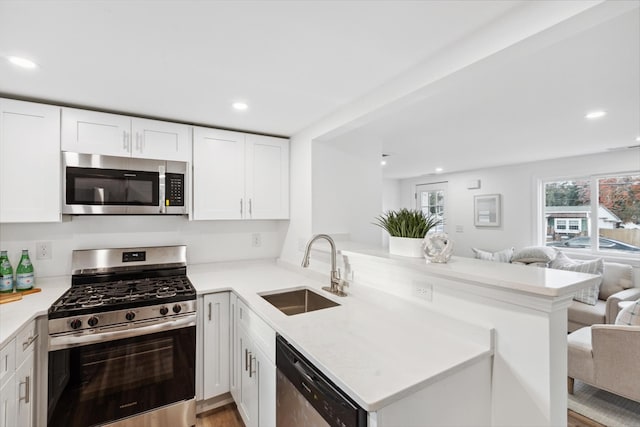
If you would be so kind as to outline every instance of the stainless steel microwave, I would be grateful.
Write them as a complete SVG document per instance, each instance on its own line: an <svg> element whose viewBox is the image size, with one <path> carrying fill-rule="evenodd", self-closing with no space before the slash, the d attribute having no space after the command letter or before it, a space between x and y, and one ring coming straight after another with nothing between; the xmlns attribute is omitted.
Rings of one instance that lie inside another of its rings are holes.
<svg viewBox="0 0 640 427"><path fill-rule="evenodd" d="M62 213L78 215L100 214L105 215L140 215L158 214L183 215L188 213L187 162L166 161L63 152L63 194Z"/></svg>

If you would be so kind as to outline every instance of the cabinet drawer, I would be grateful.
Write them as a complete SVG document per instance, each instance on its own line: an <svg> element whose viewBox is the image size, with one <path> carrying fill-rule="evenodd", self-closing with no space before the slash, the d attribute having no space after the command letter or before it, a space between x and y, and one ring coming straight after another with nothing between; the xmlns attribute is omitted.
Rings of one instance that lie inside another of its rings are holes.
<svg viewBox="0 0 640 427"><path fill-rule="evenodd" d="M271 361L275 362L275 331L263 320L251 310L247 306L244 302L238 299L237 305L238 307L238 324L251 334L251 336L260 347L265 354Z"/></svg>
<svg viewBox="0 0 640 427"><path fill-rule="evenodd" d="M14 338L5 345L0 351L0 386L2 386L11 376L14 372L15 368L16 342L16 339Z"/></svg>
<svg viewBox="0 0 640 427"><path fill-rule="evenodd" d="M28 352L32 352L35 347L35 342L37 338L36 326L36 322L33 321L23 328L18 334L16 338L16 358L19 365L25 358Z"/></svg>

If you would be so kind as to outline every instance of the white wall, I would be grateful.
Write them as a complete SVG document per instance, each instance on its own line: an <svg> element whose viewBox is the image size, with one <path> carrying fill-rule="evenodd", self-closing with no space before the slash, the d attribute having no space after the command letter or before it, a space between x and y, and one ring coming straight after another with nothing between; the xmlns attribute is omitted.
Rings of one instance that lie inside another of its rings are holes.
<svg viewBox="0 0 640 427"><path fill-rule="evenodd" d="M346 233L352 241L380 246L381 234L379 228L371 224L381 212L383 184L380 162L381 154L381 145L373 141L357 142L340 138L329 142L314 142L312 148L312 233Z"/></svg>
<svg viewBox="0 0 640 427"><path fill-rule="evenodd" d="M640 170L640 152L636 149L545 161L457 173L413 178L401 181L400 196L402 206L412 206L415 184L439 181L448 181L448 210L449 226L447 231L456 244L456 255L473 256L472 247L494 251L513 246L519 248L540 243L539 218L537 201L539 192L538 181L544 179L584 176ZM475 195L490 194L502 194L502 225L498 227L475 227L473 221L473 200ZM481 189L467 190L467 182L477 179L481 180ZM456 227L462 227L463 232L456 232Z"/></svg>
<svg viewBox="0 0 640 427"><path fill-rule="evenodd" d="M17 266L21 249L29 249L31 259L34 265L37 277L64 275L71 274L71 250L80 249L186 244L188 264L248 259L277 258L281 251L288 221L189 221L184 217L166 216L78 216L61 223L15 224L0 224L0 249L8 251L14 270ZM50 241L52 245L52 260L36 260L35 249L37 241ZM252 247L252 236L255 232L261 234L261 247Z"/></svg>

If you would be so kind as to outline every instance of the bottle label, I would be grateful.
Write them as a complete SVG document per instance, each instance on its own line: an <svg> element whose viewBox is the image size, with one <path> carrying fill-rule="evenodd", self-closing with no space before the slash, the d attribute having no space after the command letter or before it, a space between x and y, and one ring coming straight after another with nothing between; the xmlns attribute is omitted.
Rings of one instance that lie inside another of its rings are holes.
<svg viewBox="0 0 640 427"><path fill-rule="evenodd" d="M0 292L5 292L12 291L13 289L13 276L11 275L2 275L0 278Z"/></svg>
<svg viewBox="0 0 640 427"><path fill-rule="evenodd" d="M16 289L19 290L27 290L32 288L34 283L34 274L32 273L20 273L16 275Z"/></svg>

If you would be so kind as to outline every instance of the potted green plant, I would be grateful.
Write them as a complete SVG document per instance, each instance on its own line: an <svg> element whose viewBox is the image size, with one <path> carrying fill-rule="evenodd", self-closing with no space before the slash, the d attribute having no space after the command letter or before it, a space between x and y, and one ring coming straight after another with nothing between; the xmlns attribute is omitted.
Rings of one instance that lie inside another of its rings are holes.
<svg viewBox="0 0 640 427"><path fill-rule="evenodd" d="M432 214L426 214L422 211L403 208L399 210L395 210L388 211L377 217L373 224L383 229L389 233L389 251L391 254L411 257L423 257L422 242L426 234L440 224L442 221Z"/></svg>

